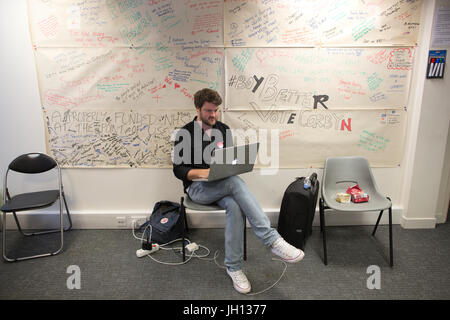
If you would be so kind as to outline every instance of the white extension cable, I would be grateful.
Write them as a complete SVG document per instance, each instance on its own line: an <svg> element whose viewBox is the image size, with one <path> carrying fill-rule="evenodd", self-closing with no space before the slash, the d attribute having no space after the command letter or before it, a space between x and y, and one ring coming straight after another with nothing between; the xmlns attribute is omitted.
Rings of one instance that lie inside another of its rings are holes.
<svg viewBox="0 0 450 320"><path fill-rule="evenodd" d="M164 248L183 239L179 238L164 244L159 245L155 246L152 243L152 250L147 250L137 249L137 256L140 257L147 256L156 262L161 264L168 265L181 265L186 263L190 261L193 257L202 259L206 257L210 254L210 250L202 245L198 245L195 243L191 243L189 239L185 238L188 244L184 247L191 253L185 261L177 263L168 262L164 262L154 258L151 254L159 250L168 250L182 252L182 247L176 247ZM136 239L141 241L141 246L146 239L144 238L147 228L151 228L150 229L149 239L151 239L152 233L152 227L150 224L146 226L141 237L137 237L135 233L135 221L133 221L132 226L133 237ZM201 248L206 250L206 254L200 255L195 252Z"/></svg>
<svg viewBox="0 0 450 320"><path fill-rule="evenodd" d="M186 250L191 253L185 261L177 263L159 261L152 256L152 252L153 253L161 249L166 250L177 251L182 252L182 247L174 247L166 248L164 247L174 243L183 240L179 238L164 244L159 245L157 244L152 244L152 250L148 250L138 249L136 254L139 257L147 256L156 262L165 265L170 265L174 266L178 265L182 265L190 261L193 257L198 259L205 260L214 261L219 268L226 269L226 267L221 265L217 262L217 258L219 254L219 250L216 250L213 258L206 258L210 255L210 250L206 247L195 243L191 243L189 239L185 238L188 244L185 247ZM272 258L271 260L275 261L279 261L284 264L284 268L280 276L277 281L270 286L263 290L258 292L245 294L251 296L260 294L269 290L272 288L281 280L285 273L287 268L287 263L280 259ZM132 232L134 238L141 241L141 245L145 241L144 237L146 230L150 227L149 239L151 239L152 232L152 228L150 224L143 230L143 234L140 238L136 236L135 231L135 221L133 221L132 226ZM206 250L206 254L200 255L196 253L200 248Z"/></svg>
<svg viewBox="0 0 450 320"><path fill-rule="evenodd" d="M245 294L251 296L260 294L267 291L272 288L281 280L285 273L287 268L287 263L284 261L280 259L274 258L270 259L273 261L279 261L283 263L284 264L284 268L282 273L276 282L272 284L272 285L261 291L253 293L247 293ZM224 266L219 265L219 264L216 259L219 254L219 250L216 250L214 254L214 257L211 259L209 260L214 260L215 264L220 268L224 269L228 269Z"/></svg>

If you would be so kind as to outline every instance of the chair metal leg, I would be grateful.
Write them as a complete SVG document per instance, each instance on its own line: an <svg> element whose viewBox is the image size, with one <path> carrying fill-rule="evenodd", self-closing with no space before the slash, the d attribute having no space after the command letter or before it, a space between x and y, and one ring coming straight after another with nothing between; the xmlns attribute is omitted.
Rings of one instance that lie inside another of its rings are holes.
<svg viewBox="0 0 450 320"><path fill-rule="evenodd" d="M381 210L379 214L378 218L373 231L372 234L372 236L374 236L376 231L381 218L384 211L385 210Z"/></svg>
<svg viewBox="0 0 450 320"><path fill-rule="evenodd" d="M323 243L324 263L326 266L327 264L327 256L326 237L326 230L325 219L324 215L325 207L324 202L322 198L321 197L319 201L320 217L320 225L322 233Z"/></svg>
<svg viewBox="0 0 450 320"><path fill-rule="evenodd" d="M7 258L6 251L6 215L7 217L6 212L3 212L3 219L2 234L3 232L2 239L2 251L3 259L8 262L11 262L18 261L18 259L12 259L8 257Z"/></svg>
<svg viewBox="0 0 450 320"><path fill-rule="evenodd" d="M392 230L392 205L390 206L388 210L389 210L389 247L390 263L390 267L393 267L393 249ZM378 217L376 224L372 233L372 236L374 236L381 218L384 211L382 209ZM387 199L391 200L388 196Z"/></svg>
<svg viewBox="0 0 450 320"><path fill-rule="evenodd" d="M64 203L66 210L67 215L69 223L69 225L67 229L64 229L64 231L68 231L71 230L72 226L72 222L70 214L67 203L64 192L62 194Z"/></svg>
<svg viewBox="0 0 450 320"><path fill-rule="evenodd" d="M246 218L244 215L244 222L243 239L243 243L244 256L243 258L245 262L247 259L247 233L246 222Z"/></svg>
<svg viewBox="0 0 450 320"><path fill-rule="evenodd" d="M319 214L321 214L323 211L324 210L323 205L323 201L320 197L319 199ZM320 231L322 234L323 230L322 221L320 219ZM318 216L320 217L320 215Z"/></svg>
<svg viewBox="0 0 450 320"><path fill-rule="evenodd" d="M390 266L393 267L393 247L392 230L392 204L390 208L389 206L389 238L390 256ZM391 200L389 197L388 199L391 201Z"/></svg>
<svg viewBox="0 0 450 320"><path fill-rule="evenodd" d="M181 212L183 220L184 220L184 224L186 232L190 231L189 230L187 219L186 210L185 211L186 207L184 205L184 197L181 197L180 204L181 204L180 209L181 207L182 212Z"/></svg>
<svg viewBox="0 0 450 320"><path fill-rule="evenodd" d="M186 257L185 250L185 235L188 230L187 220L186 215L184 203L184 197L181 197L180 202L180 218L183 219L184 223L184 227L182 233L182 254L183 262L185 262L185 255Z"/></svg>
<svg viewBox="0 0 450 320"><path fill-rule="evenodd" d="M63 212L62 204L62 202L61 198L59 202L60 206L60 228L61 229L48 232L46 233L58 232L59 230L60 234L60 246L58 250L52 253L47 254L50 255L55 255L61 252L63 248L64 244L63 236L64 232ZM38 234L37 232L36 234Z"/></svg>
<svg viewBox="0 0 450 320"><path fill-rule="evenodd" d="M23 231L20 224L17 216L15 211L13 211L13 216L15 220L16 224L18 228L18 230L21 234L25 236L29 236L33 234L26 233L24 232ZM6 219L5 220L6 222Z"/></svg>
<svg viewBox="0 0 450 320"><path fill-rule="evenodd" d="M2 252L3 258L7 261L11 262L15 260L13 260L9 259L6 255L6 212L3 212L2 229Z"/></svg>
<svg viewBox="0 0 450 320"><path fill-rule="evenodd" d="M389 249L390 263L390 267L393 267L393 248L392 229L392 205L391 205L388 210L389 210ZM381 218L384 211L382 209L379 215L373 231L372 234L372 236L374 236ZM387 199L391 200L388 196Z"/></svg>

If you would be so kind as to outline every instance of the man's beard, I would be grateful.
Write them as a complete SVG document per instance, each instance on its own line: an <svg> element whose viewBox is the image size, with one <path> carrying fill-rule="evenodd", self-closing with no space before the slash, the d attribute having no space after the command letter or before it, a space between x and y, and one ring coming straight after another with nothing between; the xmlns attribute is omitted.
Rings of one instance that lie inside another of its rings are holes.
<svg viewBox="0 0 450 320"><path fill-rule="evenodd" d="M212 127L215 124L217 120L215 117L212 117L210 121L209 117L207 118L206 119L200 116L200 119L201 121L204 125ZM210 123L211 121L212 123L212 124Z"/></svg>

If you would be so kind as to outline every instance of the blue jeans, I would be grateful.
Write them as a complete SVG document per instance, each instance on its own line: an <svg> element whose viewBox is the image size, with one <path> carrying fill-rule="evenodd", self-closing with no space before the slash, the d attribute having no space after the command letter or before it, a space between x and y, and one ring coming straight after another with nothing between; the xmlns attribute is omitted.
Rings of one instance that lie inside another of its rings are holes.
<svg viewBox="0 0 450 320"><path fill-rule="evenodd" d="M257 237L262 241L264 245L269 246L280 236L276 230L270 226L270 221L264 212L256 199L250 191L244 181L238 176L233 176L228 178L211 182L204 182L196 181L191 184L188 191L189 197L195 202L202 204L207 204L216 203L226 211L225 244L225 266L231 271L241 270L243 262L243 246L244 214L248 220L252 229Z"/></svg>

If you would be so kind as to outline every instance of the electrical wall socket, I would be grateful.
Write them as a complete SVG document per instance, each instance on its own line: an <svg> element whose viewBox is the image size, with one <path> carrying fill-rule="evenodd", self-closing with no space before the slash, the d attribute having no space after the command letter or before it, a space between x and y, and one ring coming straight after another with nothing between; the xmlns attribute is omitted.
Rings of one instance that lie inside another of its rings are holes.
<svg viewBox="0 0 450 320"><path fill-rule="evenodd" d="M131 228L133 228L133 224L134 222L134 227L137 228L143 224L147 221L147 217L145 216L130 216L128 220L128 226Z"/></svg>
<svg viewBox="0 0 450 320"><path fill-rule="evenodd" d="M116 224L118 228L125 228L127 227L127 223L126 218L125 216L119 216L117 217L116 218Z"/></svg>

